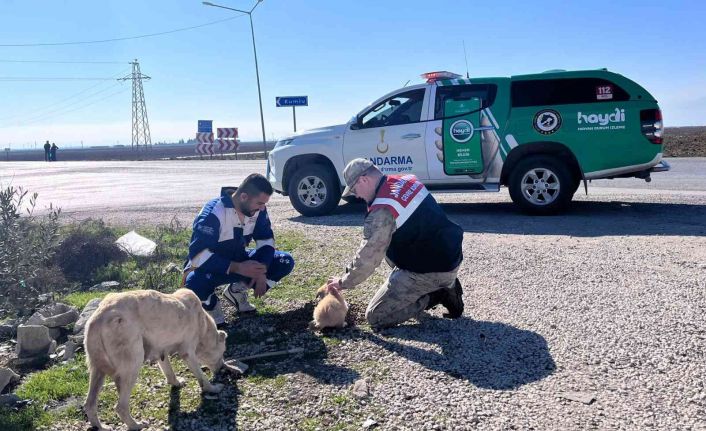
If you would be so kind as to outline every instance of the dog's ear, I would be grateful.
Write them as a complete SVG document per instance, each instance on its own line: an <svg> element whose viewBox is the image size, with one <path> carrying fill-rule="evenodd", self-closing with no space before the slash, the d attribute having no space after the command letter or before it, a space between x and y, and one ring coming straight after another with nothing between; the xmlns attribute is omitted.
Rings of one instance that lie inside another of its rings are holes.
<svg viewBox="0 0 706 431"><path fill-rule="evenodd" d="M218 336L219 342L225 342L225 341L227 338L227 334L226 332L222 330L218 330Z"/></svg>
<svg viewBox="0 0 706 431"><path fill-rule="evenodd" d="M318 299L320 299L327 295L327 286L325 283L324 285L317 289L315 298Z"/></svg>

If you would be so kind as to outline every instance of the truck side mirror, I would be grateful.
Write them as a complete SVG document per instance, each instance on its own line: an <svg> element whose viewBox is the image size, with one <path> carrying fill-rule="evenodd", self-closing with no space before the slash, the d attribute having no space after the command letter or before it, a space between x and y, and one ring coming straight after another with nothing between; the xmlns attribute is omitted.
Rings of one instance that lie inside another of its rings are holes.
<svg viewBox="0 0 706 431"><path fill-rule="evenodd" d="M350 128L352 130L359 130L362 126L362 122L360 117L357 116L352 118Z"/></svg>

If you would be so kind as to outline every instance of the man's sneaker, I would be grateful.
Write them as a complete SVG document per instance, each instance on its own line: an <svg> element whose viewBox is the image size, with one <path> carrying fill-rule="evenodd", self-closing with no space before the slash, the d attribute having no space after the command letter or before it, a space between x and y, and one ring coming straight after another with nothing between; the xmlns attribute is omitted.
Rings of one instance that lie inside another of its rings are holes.
<svg viewBox="0 0 706 431"><path fill-rule="evenodd" d="M213 309L211 310L206 310L209 315L213 318L218 328L219 327L225 324L225 319L220 302L217 302Z"/></svg>
<svg viewBox="0 0 706 431"><path fill-rule="evenodd" d="M464 308L463 297L462 299L463 291L458 277L455 281L453 288L446 289L446 293L441 300L441 303L449 312L442 315L447 318L458 318L463 314Z"/></svg>
<svg viewBox="0 0 706 431"><path fill-rule="evenodd" d="M248 294L247 296L248 288L244 283L240 282L236 283L232 283L224 290L224 297L235 306L239 313L256 312L256 308L248 302Z"/></svg>

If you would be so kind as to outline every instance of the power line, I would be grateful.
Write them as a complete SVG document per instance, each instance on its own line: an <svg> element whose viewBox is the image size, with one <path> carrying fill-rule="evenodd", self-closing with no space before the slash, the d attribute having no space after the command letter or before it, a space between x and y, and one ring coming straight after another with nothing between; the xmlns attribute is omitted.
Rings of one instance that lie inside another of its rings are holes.
<svg viewBox="0 0 706 431"><path fill-rule="evenodd" d="M28 125L36 123L40 121L44 121L50 118L58 117L66 114L84 109L97 103L118 95L128 92L129 88L125 88L118 91L110 94L102 98L93 101L77 108L71 110L58 113L54 115L50 115L47 117L40 118L34 121L23 124Z"/></svg>
<svg viewBox="0 0 706 431"><path fill-rule="evenodd" d="M35 60L14 60L0 59L0 63L31 63L54 64L124 64L129 62L119 61L121 62L115 61L57 61Z"/></svg>
<svg viewBox="0 0 706 431"><path fill-rule="evenodd" d="M117 95L124 93L130 89L126 88L114 93L113 93L84 105L74 109L56 114L48 117L57 117L63 115L83 109L84 109L97 103ZM20 126L25 126L33 124L47 119L46 117L42 117L30 122L26 122ZM11 127L9 126L0 126L0 128Z"/></svg>
<svg viewBox="0 0 706 431"><path fill-rule="evenodd" d="M209 22L195 26L187 27L161 32L134 36L88 41L63 42L51 43L33 43L11 44L0 44L0 47L27 47L50 46L77 45L105 43L128 40L152 37L158 36L196 29L225 22L245 16L245 13L228 18Z"/></svg>
<svg viewBox="0 0 706 431"><path fill-rule="evenodd" d="M34 82L57 81L107 81L114 80L114 78L108 78L86 77L0 77L0 81L7 82Z"/></svg>
<svg viewBox="0 0 706 431"><path fill-rule="evenodd" d="M75 98L95 88L100 86L105 85L105 82L100 82L84 89L67 97L55 102L37 109L35 109L33 113L24 112L26 113L18 113L5 117L0 118L0 121L4 121L16 118L21 117L46 110L62 104L67 101ZM118 73L112 76L115 80L120 76L124 75L131 68L127 68L122 70Z"/></svg>
<svg viewBox="0 0 706 431"><path fill-rule="evenodd" d="M95 92L88 95L78 100L56 109L35 115L31 115L25 120L14 121L18 123L23 123L27 122L30 123L37 119L41 119L45 117L50 116L56 113L60 113L66 109L80 104L86 101L92 97L106 92L107 91L112 89L117 86L121 85L123 83L117 82L117 83Z"/></svg>

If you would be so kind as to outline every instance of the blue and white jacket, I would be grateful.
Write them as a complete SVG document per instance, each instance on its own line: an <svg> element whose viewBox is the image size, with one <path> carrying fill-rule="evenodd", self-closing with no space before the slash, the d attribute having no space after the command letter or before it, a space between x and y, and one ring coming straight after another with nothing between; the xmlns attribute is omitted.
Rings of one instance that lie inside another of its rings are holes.
<svg viewBox="0 0 706 431"><path fill-rule="evenodd" d="M249 259L245 247L254 239L258 252L255 259L267 266L272 262L274 255L274 236L266 209L256 212L250 217L245 217L242 224L235 210L231 197L234 189L223 189L220 197L209 201L202 209L194 222L186 269L190 268L202 272L226 274L231 261L241 262Z"/></svg>

